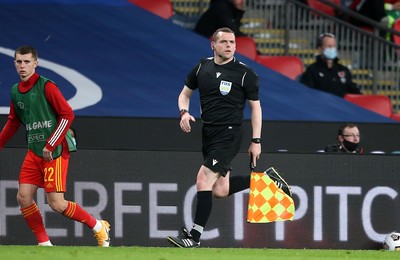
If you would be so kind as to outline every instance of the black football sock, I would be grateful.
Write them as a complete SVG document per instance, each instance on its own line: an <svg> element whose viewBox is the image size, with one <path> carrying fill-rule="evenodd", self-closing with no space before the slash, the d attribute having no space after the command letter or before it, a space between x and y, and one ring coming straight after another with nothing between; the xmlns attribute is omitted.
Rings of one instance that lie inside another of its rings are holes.
<svg viewBox="0 0 400 260"><path fill-rule="evenodd" d="M199 242L200 238L201 235L206 224L211 213L212 207L212 191L200 191L198 192L197 193L197 200L195 216L193 229L190 232L193 238L196 242Z"/></svg>
<svg viewBox="0 0 400 260"><path fill-rule="evenodd" d="M229 196L235 193L246 189L249 188L250 184L250 175L240 175L238 176L231 176L229 180L230 184L229 187L229 191L228 196Z"/></svg>

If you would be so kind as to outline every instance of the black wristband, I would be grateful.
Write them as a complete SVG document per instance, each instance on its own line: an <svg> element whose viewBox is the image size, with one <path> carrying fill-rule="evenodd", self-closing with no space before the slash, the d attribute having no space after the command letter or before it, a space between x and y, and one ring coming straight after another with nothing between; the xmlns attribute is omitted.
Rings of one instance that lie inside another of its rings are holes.
<svg viewBox="0 0 400 260"><path fill-rule="evenodd" d="M261 138L253 138L250 140L254 143L260 144L262 140Z"/></svg>
<svg viewBox="0 0 400 260"><path fill-rule="evenodd" d="M189 111L186 109L181 109L180 111L180 115L182 118L182 114L183 115Z"/></svg>

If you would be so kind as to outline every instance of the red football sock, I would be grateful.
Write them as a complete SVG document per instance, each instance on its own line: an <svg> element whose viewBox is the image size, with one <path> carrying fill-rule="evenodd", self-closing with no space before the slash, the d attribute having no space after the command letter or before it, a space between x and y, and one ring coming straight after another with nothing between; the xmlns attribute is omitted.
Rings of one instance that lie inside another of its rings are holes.
<svg viewBox="0 0 400 260"><path fill-rule="evenodd" d="M68 205L66 209L62 214L67 217L74 220L82 223L92 229L96 224L97 220L91 215L76 203L69 201L68 200Z"/></svg>
<svg viewBox="0 0 400 260"><path fill-rule="evenodd" d="M27 223L30 228L34 233L39 244L40 243L48 241L49 241L49 238L46 231L44 226L42 217L38 207L36 203L33 203L33 204L25 208L20 208L21 211L23 216Z"/></svg>

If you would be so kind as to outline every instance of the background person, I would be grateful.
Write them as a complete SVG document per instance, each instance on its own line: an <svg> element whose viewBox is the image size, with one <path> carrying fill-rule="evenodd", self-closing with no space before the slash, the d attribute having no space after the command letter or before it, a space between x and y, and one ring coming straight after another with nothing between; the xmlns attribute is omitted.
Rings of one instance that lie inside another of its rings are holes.
<svg viewBox="0 0 400 260"><path fill-rule="evenodd" d="M318 40L317 46L320 53L316 58L316 62L308 66L306 70L302 75L300 79L301 83L309 87L323 91L342 97L347 93L358 94L362 94L352 79L351 71L345 66L339 63L339 59L337 56L337 43L335 35L331 33L322 33Z"/></svg>
<svg viewBox="0 0 400 260"><path fill-rule="evenodd" d="M353 0L349 5L350 10L351 10L361 15L374 21L379 23L386 16L385 5L385 1L383 0ZM370 24L364 22L356 18L352 18L350 22L357 26L370 26Z"/></svg>
<svg viewBox="0 0 400 260"><path fill-rule="evenodd" d="M337 139L340 143L333 145L331 145L325 148L325 152L351 153L356 153L361 154L365 151L362 150L364 149L359 147L360 141L360 132L357 125L353 124L345 124L339 128L338 133Z"/></svg>
<svg viewBox="0 0 400 260"><path fill-rule="evenodd" d="M217 29L224 27L228 27L234 32L236 36L245 36L245 34L240 31L241 20L245 12L245 0L211 0L209 8L205 11L198 21L194 29L195 32L208 38L210 38Z"/></svg>

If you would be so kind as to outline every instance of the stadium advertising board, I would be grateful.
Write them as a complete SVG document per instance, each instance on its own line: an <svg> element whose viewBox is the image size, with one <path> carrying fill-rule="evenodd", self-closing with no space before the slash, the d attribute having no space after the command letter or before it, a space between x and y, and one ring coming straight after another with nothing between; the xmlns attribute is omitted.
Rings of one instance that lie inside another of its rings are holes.
<svg viewBox="0 0 400 260"><path fill-rule="evenodd" d="M202 238L202 246L207 247L317 248L356 249L379 249L386 234L399 228L399 185L397 172L400 166L399 157L394 155L357 155L299 154L277 153L273 154L263 154L257 170L262 171L271 166L276 167L292 188L296 208L294 220L267 224L246 224L248 190L223 200L214 200L213 211ZM201 163L201 154L197 152L159 152L81 150L73 155L70 163L68 189L66 199L74 200L96 217L106 219L111 223L112 246L169 246L165 238L168 235L177 235L181 226L191 227L194 210L196 190L194 185L198 167ZM16 201L19 168L26 150L17 148L9 148L0 152L0 244L35 244L34 238L23 219ZM95 245L96 243L90 230L81 224L68 220L51 211L46 203L44 193L41 189L37 197L37 201L43 215L49 236L55 245ZM249 174L247 153L240 153L234 162L234 174Z"/></svg>

